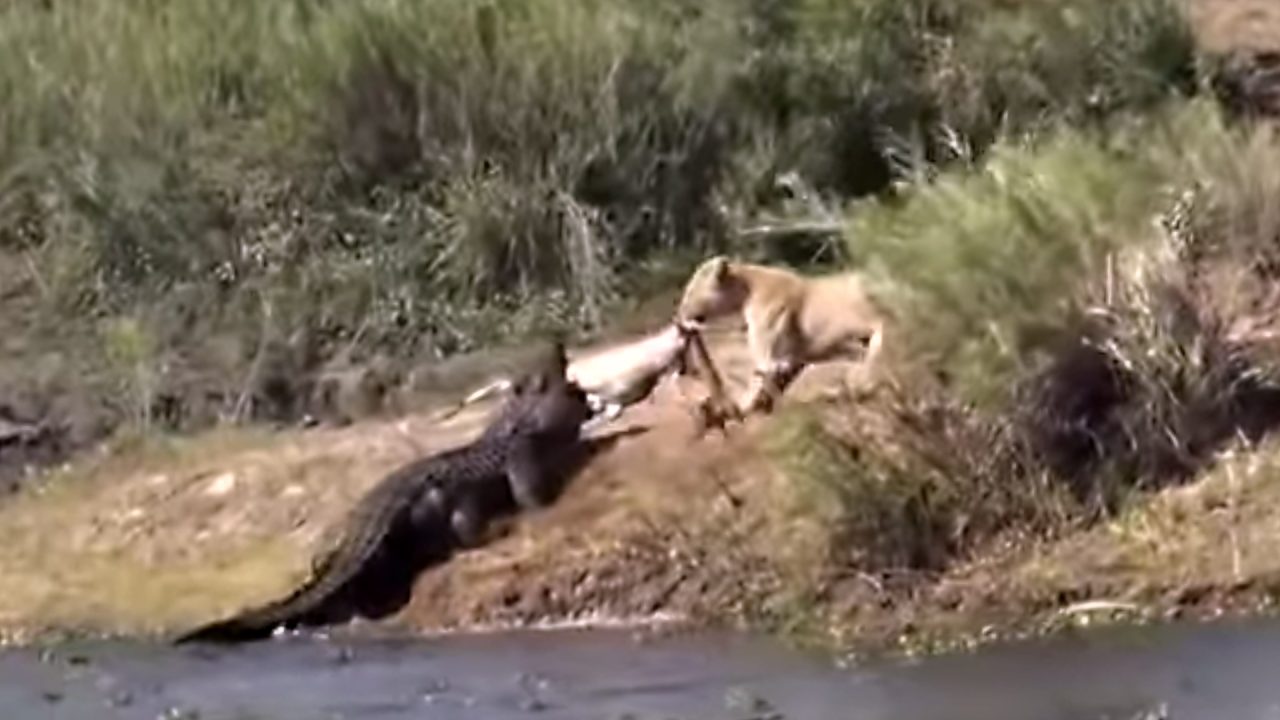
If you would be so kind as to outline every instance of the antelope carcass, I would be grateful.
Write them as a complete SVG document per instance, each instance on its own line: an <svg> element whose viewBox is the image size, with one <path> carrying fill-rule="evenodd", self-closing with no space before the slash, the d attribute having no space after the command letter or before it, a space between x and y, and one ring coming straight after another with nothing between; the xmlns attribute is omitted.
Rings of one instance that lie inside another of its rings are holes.
<svg viewBox="0 0 1280 720"><path fill-rule="evenodd" d="M628 407L650 398L660 380L669 375L693 373L704 376L709 382L712 397L702 402L700 408L705 415L709 406L726 407L733 404L727 402L715 368L711 365L697 328L673 321L656 332L637 340L594 351L570 359L567 376L585 391L595 416L590 425L616 420ZM468 395L450 414L495 393L509 391L512 381L504 377ZM691 343L694 347L694 368L688 362Z"/></svg>

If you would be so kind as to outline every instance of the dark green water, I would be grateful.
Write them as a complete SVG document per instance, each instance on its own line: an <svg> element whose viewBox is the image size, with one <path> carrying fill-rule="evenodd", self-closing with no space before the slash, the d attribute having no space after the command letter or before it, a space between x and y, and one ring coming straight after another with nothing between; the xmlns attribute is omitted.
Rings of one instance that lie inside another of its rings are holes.
<svg viewBox="0 0 1280 720"><path fill-rule="evenodd" d="M0 720L98 720L196 717L206 720L290 720L444 718L499 720L520 718L668 720L741 720L752 718L891 720L1123 720L1164 717L1173 720L1280 720L1280 623L1261 622L1124 631L1002 647L973 654L844 670L825 658L792 652L761 638L705 633L637 643L632 633L612 630L519 632L409 640L329 640L287 638L234 648L170 647L114 642L72 644L45 651L23 649L0 652Z"/></svg>

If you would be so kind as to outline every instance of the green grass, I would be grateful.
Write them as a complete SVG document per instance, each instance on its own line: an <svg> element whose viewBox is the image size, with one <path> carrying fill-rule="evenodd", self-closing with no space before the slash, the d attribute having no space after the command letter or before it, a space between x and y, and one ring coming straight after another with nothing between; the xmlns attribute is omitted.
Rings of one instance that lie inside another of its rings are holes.
<svg viewBox="0 0 1280 720"><path fill-rule="evenodd" d="M858 202L849 211L848 251L864 261L896 323L908 394L824 417L781 418L770 451L788 479L796 515L818 520L842 565L866 572L901 573L944 570L1007 539L1042 539L1122 513L1157 489L1196 478L1232 441L1258 441L1280 423L1280 350L1273 341L1280 219L1272 191L1280 180L1280 141L1268 126L1232 125L1212 103L1195 101L1101 130L1065 127L1036 140L1007 139L996 144L985 163L951 169L893 199Z"/></svg>
<svg viewBox="0 0 1280 720"><path fill-rule="evenodd" d="M412 360L449 355L555 328L598 331L617 310L671 278L662 268L729 247L748 256L793 257L788 248L739 240L732 230L755 217L803 217L776 179L797 172L822 205L881 191L920 169L910 157L938 163L979 156L1004 133L1033 133L1055 119L1085 125L1145 110L1191 88L1194 54L1186 21L1167 0L1116 3L1077 0L1065 4L872 0L714 0L580 0L286 2L249 4L220 0L88 2L8 2L0 14L0 260L20 268L19 289L40 302L10 333L35 337L34 327L61 327L58 351L100 357L83 339L99 336L101 322L136 322L156 355L146 365L201 377L203 397L263 396L255 370L266 355L281 356L279 378L304 378L323 362L361 363L380 355ZM154 396L190 394L189 381L158 373Z"/></svg>
<svg viewBox="0 0 1280 720"><path fill-rule="evenodd" d="M910 189L894 202L866 201L852 206L847 234L848 252L868 265L907 333L911 356L944 373L964 398L993 407L1007 400L1018 379L1042 368L1060 348L1085 335L1094 339L1104 316L1129 313L1127 328L1136 332L1143 323L1135 314L1153 315L1157 285L1180 282L1181 260L1226 258L1247 267L1269 264L1278 225L1275 204L1268 192L1278 180L1268 163L1276 158L1276 148L1265 130L1250 135L1228 125L1214 106L1200 101L1141 118L1104 133L1065 127L1039 141L1005 140L995 146L984 163L950 173ZM1187 211L1186 230L1167 231L1163 223ZM1194 206L1178 210L1179 197L1193 192Z"/></svg>
<svg viewBox="0 0 1280 720"><path fill-rule="evenodd" d="M1088 133L1069 131L1031 147L1015 141L998 144L982 166L940 177L937 181L910 191L900 203L864 203L853 211L848 235L851 254L864 258L891 284L892 304L909 330L913 353L929 364L945 369L973 400L999 393L1035 356L1037 342L1050 342L1052 329L1069 323L1085 309L1070 299L1084 279L1098 275L1109 253L1134 236L1146 233L1149 217L1155 210L1154 190L1159 179L1140 164L1106 149Z"/></svg>

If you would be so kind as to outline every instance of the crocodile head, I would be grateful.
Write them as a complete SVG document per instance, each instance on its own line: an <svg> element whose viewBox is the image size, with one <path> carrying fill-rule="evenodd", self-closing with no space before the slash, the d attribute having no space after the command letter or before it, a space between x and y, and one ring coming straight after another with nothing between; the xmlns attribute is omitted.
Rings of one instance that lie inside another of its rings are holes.
<svg viewBox="0 0 1280 720"><path fill-rule="evenodd" d="M556 335L541 348L530 364L529 369L513 383L512 394L519 395L546 392L565 381L568 363L564 340Z"/></svg>
<svg viewBox="0 0 1280 720"><path fill-rule="evenodd" d="M482 434L487 437L528 434L546 437L577 437L583 424L592 416L592 409L583 389L566 377L567 357L563 340L556 336L542 348L525 371L511 385L511 396L497 414L497 418Z"/></svg>

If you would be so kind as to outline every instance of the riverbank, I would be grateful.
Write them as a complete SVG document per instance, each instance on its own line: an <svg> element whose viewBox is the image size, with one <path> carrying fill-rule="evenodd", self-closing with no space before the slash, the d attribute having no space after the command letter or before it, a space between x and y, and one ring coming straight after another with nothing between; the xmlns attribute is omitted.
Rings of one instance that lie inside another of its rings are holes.
<svg viewBox="0 0 1280 720"><path fill-rule="evenodd" d="M889 353L902 390L840 401L821 400L840 364L808 371L777 418L755 418L728 436L691 441L691 424L675 389L665 389L608 431L620 434L550 509L518 519L495 542L426 571L407 607L385 622L409 633L607 618L675 617L696 625L744 626L841 649L919 652L1055 630L1077 622L1268 613L1279 573L1263 549L1274 515L1276 449L1269 437L1280 426L1280 142L1266 124L1249 123L1272 96L1267 68L1236 78L1256 91L1243 106L1202 90L1225 76L1201 72L1190 28L1160 0L1127 6L1086 0L1076 10L1018 5L995 14L905 12L899 3L829 8L831 16L794 4L767 31L720 24L735 13L707 12L695 24L636 3L499 18L487 7L450 16L471 70L497 62L508 74L450 143L420 145L421 168L382 168L379 146L359 156L368 120L388 113L352 113L352 127L311 127L327 102L361 104L347 76L302 82L259 53L273 43L245 43L243 93L297 101L258 118L308 126L307 161L356 174L293 184L295 163L269 155L271 169L229 161L214 141L174 133L175 147L152 156L112 135L63 127L104 175L36 156L0 209L0 483L18 487L0 501L0 631L15 643L67 631L158 638L287 592L304 576L323 537L366 489L404 460L466 441L487 407L433 422L440 407L516 361L516 353L460 350L557 328L622 332L618 319L646 304L666 318L689 262L725 244L751 258L809 261L812 238L769 246L723 230L724 222L836 219L843 236L814 246L837 261L866 270L899 336ZM240 20L268 32L303 27L295 46L330 59L322 75L358 62L389 94L376 102L408 102L398 92L461 104L476 100L436 84L435 44L413 42L404 68L364 52L353 27L395 44L400 25L429 18L318 8L314 19ZM593 127L580 97L648 112L548 161L535 121L511 144L486 131L551 97L574 112L551 122L557 133ZM543 92L558 72L524 75L514 69L559 68L561 42L484 49L495 33L606 27L630 39L578 60L593 68L559 95ZM280 140L232 97L207 98L172 117L121 110L117 131L134 138L131 122L212 128L257 159L257 141ZM1264 3L1201 1L1195 25L1215 51L1279 36ZM700 33L744 43L721 59L724 95L690 108L679 90L694 69L715 76L717 51ZM11 10L31 25L32 55L69 61L55 33L63 11ZM118 35L99 35L97 23L76 26L112 62L105 68L130 78L136 65L175 68L148 55L110 54ZM731 332L711 339L723 371L740 384L748 373L741 337ZM371 144L424 141L428 101L406 105L407 124ZM13 108L63 107L101 116L89 91ZM174 252L173 227L205 227L201 252ZM125 6L103 10L105 19L145 34L150 19ZM863 156L881 126L938 136L915 144L890 138ZM915 57L919 74L899 83L880 63ZM178 97L201 85L150 78L157 95ZM635 92L632 81L660 76L674 95ZM776 76L725 58L777 61ZM883 86L846 83L848 62ZM183 55L200 78L224 67ZM391 195L363 193L357 172ZM845 107L876 108L868 118L846 116ZM70 460L48 476L25 470ZM157 180L190 179L187 194ZM631 154L634 132L654 142ZM205 19L176 15L193 33Z"/></svg>
<svg viewBox="0 0 1280 720"><path fill-rule="evenodd" d="M997 639L1059 631L1074 624L1269 613L1280 588L1280 562L1266 542L1280 527L1280 445L1225 456L1190 484L1150 494L1111 521L1048 537L1003 538L939 573L853 573L822 548L823 530L792 513L796 486L771 458L768 441L789 419L754 419L725 438L713 434L696 442L676 387L663 387L651 404L638 406L607 432L622 434L615 446L576 477L561 499L545 512L517 519L499 540L422 573L408 607L381 623L382 631L415 635L476 629L665 618L687 625L766 630L800 642L843 651L907 653L960 649ZM161 637L282 594L302 578L323 535L382 473L413 456L462 441L478 429L484 405L437 424L430 409L393 420L308 430L223 432L181 440L140 442L76 462L71 468L0 505L0 630L11 644L70 634ZM849 409L815 400L841 366L818 368L799 383L791 407L848 415ZM745 379L739 335L714 336L711 348L732 382Z"/></svg>

